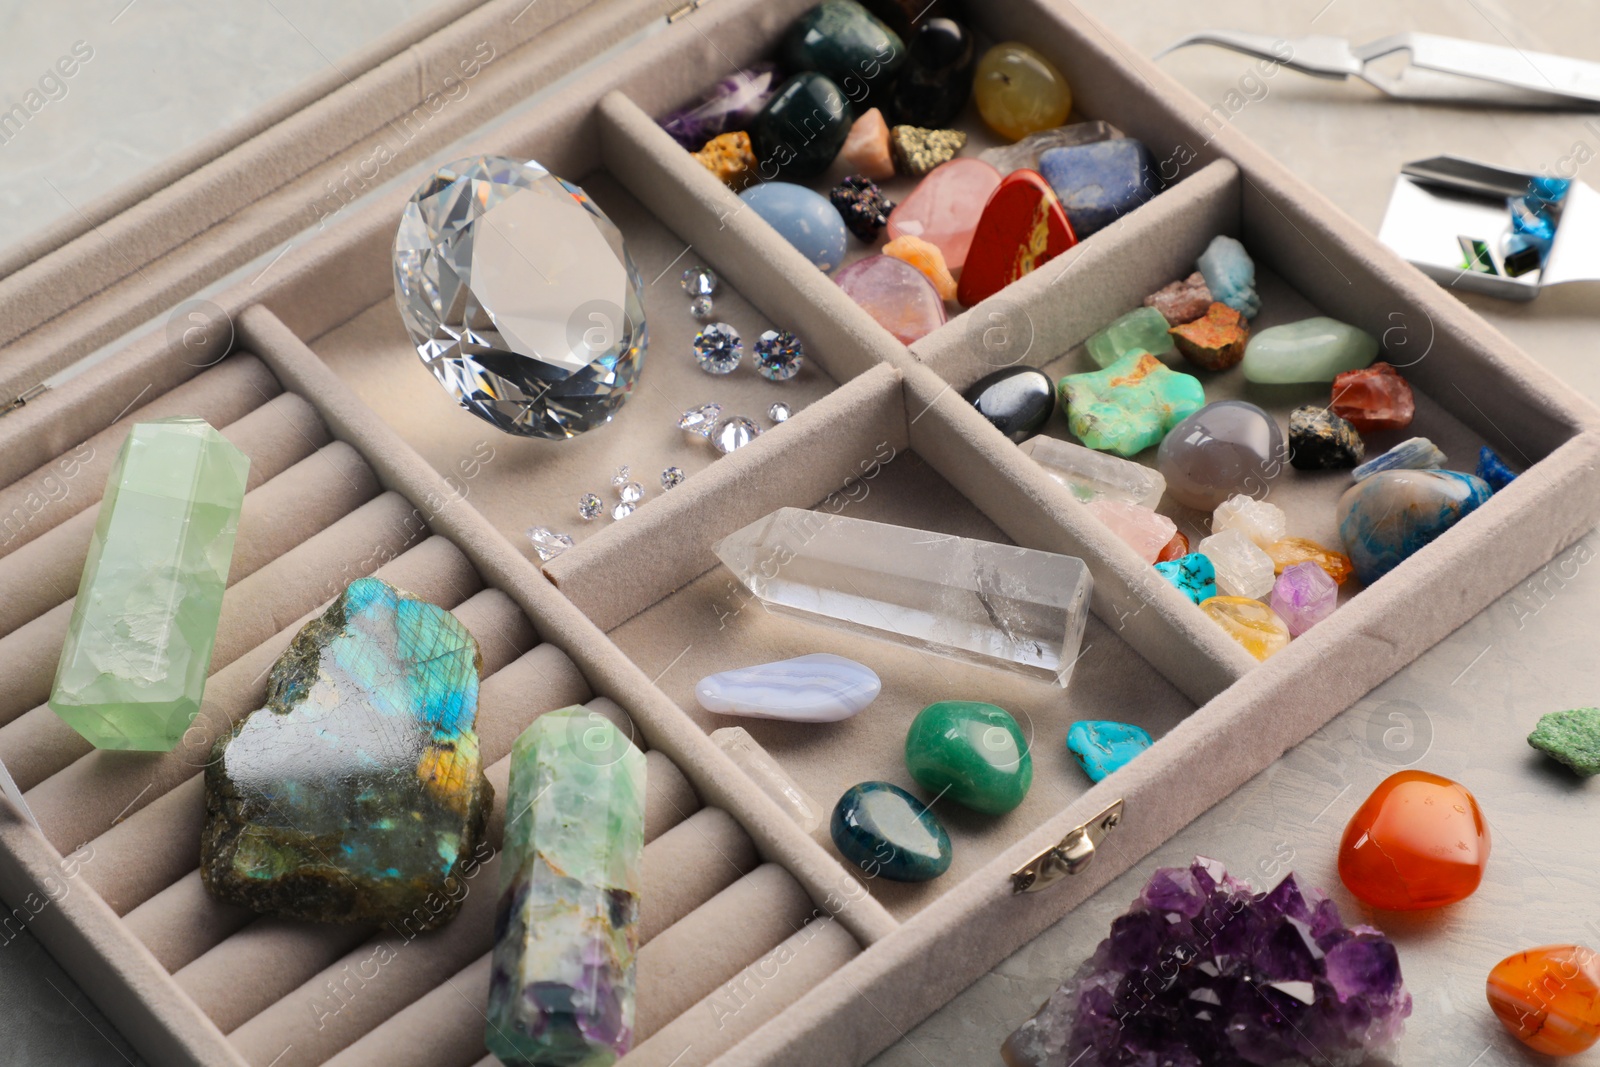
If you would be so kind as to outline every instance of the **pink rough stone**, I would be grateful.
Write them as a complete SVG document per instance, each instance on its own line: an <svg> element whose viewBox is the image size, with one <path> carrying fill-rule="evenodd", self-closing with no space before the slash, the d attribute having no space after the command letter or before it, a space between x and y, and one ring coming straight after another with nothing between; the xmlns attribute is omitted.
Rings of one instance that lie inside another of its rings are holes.
<svg viewBox="0 0 1600 1067"><path fill-rule="evenodd" d="M965 263L974 233L988 200L1003 178L994 166L972 157L961 157L943 164L931 171L890 216L887 231L891 239L906 235L920 237L939 247L950 271L959 271Z"/></svg>
<svg viewBox="0 0 1600 1067"><path fill-rule="evenodd" d="M1172 326L1177 326L1189 323L1205 316L1213 301L1213 297L1201 274L1197 270L1187 278L1174 282L1145 298L1144 304L1159 310Z"/></svg>
<svg viewBox="0 0 1600 1067"><path fill-rule="evenodd" d="M1177 528L1173 520L1150 509L1134 503L1101 496L1085 505L1095 516L1131 547L1147 563L1154 564L1167 544L1172 540Z"/></svg>
<svg viewBox="0 0 1600 1067"><path fill-rule="evenodd" d="M841 155L857 173L875 181L883 181L895 176L895 168L891 152L889 128L880 110L872 107L855 121L841 150Z"/></svg>
<svg viewBox="0 0 1600 1067"><path fill-rule="evenodd" d="M883 255L872 255L859 260L837 273L833 278L845 292L903 344L910 344L943 324L946 319L945 306L933 284L923 273L901 259Z"/></svg>
<svg viewBox="0 0 1600 1067"><path fill-rule="evenodd" d="M1337 606L1338 585L1317 563L1305 562L1286 567L1278 578L1271 594L1270 606L1286 622L1292 636L1298 637L1331 614Z"/></svg>

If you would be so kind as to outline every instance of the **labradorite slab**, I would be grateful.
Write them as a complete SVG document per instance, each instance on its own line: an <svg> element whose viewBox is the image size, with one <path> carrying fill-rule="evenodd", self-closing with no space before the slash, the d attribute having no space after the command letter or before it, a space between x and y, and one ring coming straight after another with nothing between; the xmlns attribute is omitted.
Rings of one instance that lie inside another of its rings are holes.
<svg viewBox="0 0 1600 1067"><path fill-rule="evenodd" d="M953 858L951 839L939 818L906 790L885 781L868 781L852 787L843 794L833 810L830 831L833 842L845 860L857 866L867 878L881 877L892 881L913 882L928 881L946 872Z"/></svg>
<svg viewBox="0 0 1600 1067"><path fill-rule="evenodd" d="M1013 716L994 704L970 701L943 701L928 706L915 717L905 740L906 765L918 786L977 811L993 815L1007 813L1023 803L1034 774L1028 742Z"/></svg>
<svg viewBox="0 0 1600 1067"><path fill-rule="evenodd" d="M802 72L791 77L780 86L755 120L749 131L761 179L805 180L818 176L830 166L847 138L853 119L850 103L835 82L819 72Z"/></svg>
<svg viewBox="0 0 1600 1067"><path fill-rule="evenodd" d="M1359 482L1345 493L1338 504L1339 532L1359 580L1370 585L1438 537L1490 498L1492 492L1485 482L1473 475L1447 470L1387 470Z"/></svg>
<svg viewBox="0 0 1600 1067"><path fill-rule="evenodd" d="M266 705L238 722L214 749L205 776L206 819L201 842L201 876L213 897L254 910L313 921L387 923L407 937L452 919L466 893L463 881L484 857L476 854L492 799L474 731L481 659L475 639L450 612L403 594L377 578L354 581L324 614L301 630L269 675Z"/></svg>
<svg viewBox="0 0 1600 1067"><path fill-rule="evenodd" d="M906 59L906 47L898 35L855 0L826 0L797 18L781 41L779 53L784 69L797 72L815 71L828 76L862 112L885 101Z"/></svg>

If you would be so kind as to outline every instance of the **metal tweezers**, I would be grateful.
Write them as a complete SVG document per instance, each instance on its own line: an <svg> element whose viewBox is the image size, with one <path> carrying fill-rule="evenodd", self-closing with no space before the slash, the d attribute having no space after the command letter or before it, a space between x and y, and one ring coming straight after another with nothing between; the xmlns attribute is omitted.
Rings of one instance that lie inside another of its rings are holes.
<svg viewBox="0 0 1600 1067"><path fill-rule="evenodd" d="M1157 54L1158 58L1186 45L1211 44L1264 59L1304 74L1341 81L1354 75L1396 99L1482 103L1547 108L1594 108L1600 105L1600 63L1423 33L1399 33L1356 48L1343 38L1321 35L1285 38L1239 31L1213 30L1188 35ZM1409 53L1409 62L1393 76L1370 68L1373 61L1400 53Z"/></svg>

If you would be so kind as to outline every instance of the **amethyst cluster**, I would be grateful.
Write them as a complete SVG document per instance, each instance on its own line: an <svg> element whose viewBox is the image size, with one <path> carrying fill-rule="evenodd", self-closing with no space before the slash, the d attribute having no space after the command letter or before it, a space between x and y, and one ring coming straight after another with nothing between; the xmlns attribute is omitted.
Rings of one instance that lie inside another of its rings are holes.
<svg viewBox="0 0 1600 1067"><path fill-rule="evenodd" d="M770 63L757 63L720 81L701 102L668 115L660 124L679 144L691 151L699 151L708 140L725 132L747 129L772 96L778 80L777 66Z"/></svg>
<svg viewBox="0 0 1600 1067"><path fill-rule="evenodd" d="M1393 943L1370 926L1344 927L1335 903L1316 891L1303 891L1292 873L1269 892L1260 895L1213 860L1197 857L1189 868L1158 868L1129 911L1114 921L1109 935L1073 978L1061 986L1029 1020L1007 1038L1001 1051L1009 1067L1257 1067L1314 1064L1318 1067L1353 1067L1396 1043L1411 1008Z"/></svg>

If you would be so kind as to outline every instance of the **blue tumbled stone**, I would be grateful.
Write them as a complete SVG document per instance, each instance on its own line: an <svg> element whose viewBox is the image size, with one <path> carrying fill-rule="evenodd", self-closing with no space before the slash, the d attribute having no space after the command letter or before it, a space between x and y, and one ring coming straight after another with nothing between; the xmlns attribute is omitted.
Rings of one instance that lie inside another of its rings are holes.
<svg viewBox="0 0 1600 1067"><path fill-rule="evenodd" d="M1388 470L1357 483L1345 493L1338 504L1339 532L1358 579L1369 585L1428 544L1489 499L1492 490L1484 480L1473 475L1447 470Z"/></svg>
<svg viewBox="0 0 1600 1067"><path fill-rule="evenodd" d="M1200 553L1191 553L1178 559L1154 564L1155 570L1198 605L1205 600L1218 595L1214 565L1208 557Z"/></svg>
<svg viewBox="0 0 1600 1067"><path fill-rule="evenodd" d="M1492 491L1499 492L1518 476L1492 449L1485 446L1480 449L1476 472L1477 476L1489 485Z"/></svg>
<svg viewBox="0 0 1600 1067"><path fill-rule="evenodd" d="M857 865L868 878L877 877L903 882L928 881L947 871L953 856L949 835L938 818L906 790L885 781L868 781L849 788L835 806L830 825L831 836L839 852L848 861Z"/></svg>
<svg viewBox="0 0 1600 1067"><path fill-rule="evenodd" d="M1056 193L1077 237L1081 240L1102 229L1151 198L1160 188L1148 151L1142 143L1129 137L1051 149L1040 155L1039 169Z"/></svg>
<svg viewBox="0 0 1600 1067"><path fill-rule="evenodd" d="M1092 781L1098 782L1126 764L1153 744L1153 739L1147 731L1135 725L1105 720L1082 720L1073 723L1068 731L1066 745L1071 755Z"/></svg>
<svg viewBox="0 0 1600 1067"><path fill-rule="evenodd" d="M847 244L847 230L843 219L827 198L806 187L786 182L767 182L745 190L739 197L813 264L825 272L831 273L842 263Z"/></svg>
<svg viewBox="0 0 1600 1067"><path fill-rule="evenodd" d="M1223 234L1213 239L1196 264L1215 300L1235 309L1248 318L1254 318L1261 310L1261 301L1255 287L1256 272L1254 262L1242 244L1236 239Z"/></svg>

